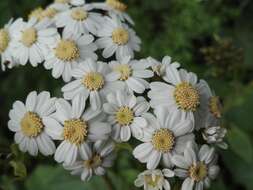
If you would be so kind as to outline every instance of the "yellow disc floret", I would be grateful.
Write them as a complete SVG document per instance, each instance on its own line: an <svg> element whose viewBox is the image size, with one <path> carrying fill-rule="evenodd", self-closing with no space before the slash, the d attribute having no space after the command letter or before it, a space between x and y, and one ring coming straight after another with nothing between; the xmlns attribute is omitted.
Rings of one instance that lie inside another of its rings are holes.
<svg viewBox="0 0 253 190"><path fill-rule="evenodd" d="M111 7L117 10L122 12L126 11L127 7L127 5L122 2L118 0L106 0L106 3Z"/></svg>
<svg viewBox="0 0 253 190"><path fill-rule="evenodd" d="M221 118L221 109L222 109L219 98L220 97L214 96L210 98L209 101L209 108L210 112L215 116L213 117L220 118Z"/></svg>
<svg viewBox="0 0 253 190"><path fill-rule="evenodd" d="M27 112L22 119L20 124L21 126L21 130L24 135L28 137L37 137L42 131L44 127L42 120L36 113L32 112Z"/></svg>
<svg viewBox="0 0 253 190"><path fill-rule="evenodd" d="M68 141L73 144L78 145L79 145L85 141L88 135L88 126L86 122L84 120L80 119L72 119L64 122L64 128L63 135L64 139Z"/></svg>
<svg viewBox="0 0 253 190"><path fill-rule="evenodd" d="M115 44L120 45L124 45L128 43L129 39L129 34L127 30L123 28L116 28L112 33L112 40Z"/></svg>
<svg viewBox="0 0 253 190"><path fill-rule="evenodd" d="M53 18L58 12L55 8L49 7L45 9L40 15L39 19L42 20L45 18Z"/></svg>
<svg viewBox="0 0 253 190"><path fill-rule="evenodd" d="M77 9L73 9L71 13L71 17L75 20L77 21L81 21L85 20L88 16L88 14L84 9L80 8L75 8Z"/></svg>
<svg viewBox="0 0 253 190"><path fill-rule="evenodd" d="M37 8L32 11L31 12L28 17L29 19L34 18L35 18L39 20L40 20L42 12L45 11L40 7Z"/></svg>
<svg viewBox="0 0 253 190"><path fill-rule="evenodd" d="M0 53L4 52L8 46L10 40L9 35L7 30L3 29L1 29L0 32Z"/></svg>
<svg viewBox="0 0 253 190"><path fill-rule="evenodd" d="M132 70L129 65L125 64L122 64L115 66L113 70L120 73L121 76L120 76L119 80L125 81L126 80L131 76L132 72Z"/></svg>
<svg viewBox="0 0 253 190"><path fill-rule="evenodd" d="M104 78L102 74L98 72L91 72L87 74L86 74L83 78L82 82L85 87L91 91L97 91L103 88L103 87L105 83Z"/></svg>
<svg viewBox="0 0 253 190"><path fill-rule="evenodd" d="M201 181L207 176L208 172L207 166L202 162L198 162L200 163L195 164L190 167L188 173L189 171L189 175L193 180L199 182L197 181Z"/></svg>
<svg viewBox="0 0 253 190"><path fill-rule="evenodd" d="M157 187L158 184L161 179L161 176L157 175L145 175L144 178L145 182L150 186L154 188Z"/></svg>
<svg viewBox="0 0 253 190"><path fill-rule="evenodd" d="M23 44L24 45L28 47L32 46L37 40L37 30L35 28L31 27L32 28L29 28L23 31L21 39L21 41Z"/></svg>
<svg viewBox="0 0 253 190"><path fill-rule="evenodd" d="M200 103L200 99L198 90L191 85L190 83L184 82L179 84L178 84L175 89L174 93L174 97L177 104L179 108L184 110L187 111L196 111Z"/></svg>
<svg viewBox="0 0 253 190"><path fill-rule="evenodd" d="M80 56L79 50L77 45L74 41L70 40L61 40L58 44L56 48L55 49L55 56L59 59L65 61L70 61L77 60Z"/></svg>
<svg viewBox="0 0 253 190"><path fill-rule="evenodd" d="M134 113L133 112L130 108L126 106L121 106L123 107L120 107L116 113L115 117L118 124L120 124L122 126L130 125L133 121L134 117Z"/></svg>
<svg viewBox="0 0 253 190"><path fill-rule="evenodd" d="M173 148L175 144L175 138L173 132L168 129L163 128L155 131L152 137L152 144L155 150L162 152L170 152Z"/></svg>
<svg viewBox="0 0 253 190"><path fill-rule="evenodd" d="M100 155L96 154L91 158L92 159L86 160L84 162L84 166L87 168L91 169L96 168L100 166L102 162L102 159Z"/></svg>
<svg viewBox="0 0 253 190"><path fill-rule="evenodd" d="M70 2L70 0L56 0L54 1L55 3L66 4Z"/></svg>

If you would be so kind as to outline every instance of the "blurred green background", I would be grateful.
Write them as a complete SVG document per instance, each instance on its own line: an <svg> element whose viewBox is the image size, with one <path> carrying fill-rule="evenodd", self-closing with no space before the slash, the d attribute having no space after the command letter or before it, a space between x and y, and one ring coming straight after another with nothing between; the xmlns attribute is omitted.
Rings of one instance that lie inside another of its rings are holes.
<svg viewBox="0 0 253 190"><path fill-rule="evenodd" d="M129 13L136 23L135 30L142 39L142 51L137 56L138 58L150 56L160 59L166 55L172 56L174 60L179 62L187 69L195 72L201 77L207 80L211 86L221 98L224 106L223 115L223 125L228 128L228 134L226 139L230 148L226 151L219 150L220 156L221 173L212 186L211 190L253 190L253 184L253 81L253 1L249 0L125 0L129 7ZM48 90L55 96L61 97L60 88L63 84L60 80L53 79L50 75L50 71L45 71L42 66L35 68L26 66L0 73L0 189L9 190L43 190L96 189L100 190L111 189L134 190L133 182L137 175L145 167L139 165L130 154L131 147L122 145L125 150L120 151L114 167L106 178L93 178L90 183L82 183L78 177L71 177L70 174L54 163L52 158L39 157L34 158L19 152L16 146L10 146L13 142L13 134L7 130L8 113L14 100L24 100L27 94L33 90ZM31 10L39 6L45 7L51 0L0 0L0 23L2 27L12 17L16 18L20 16L26 17Z"/></svg>

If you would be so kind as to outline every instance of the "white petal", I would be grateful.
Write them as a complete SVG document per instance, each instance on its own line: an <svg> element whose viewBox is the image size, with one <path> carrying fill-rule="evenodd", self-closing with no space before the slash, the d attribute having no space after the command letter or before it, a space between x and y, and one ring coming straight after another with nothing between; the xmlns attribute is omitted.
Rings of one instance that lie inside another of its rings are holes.
<svg viewBox="0 0 253 190"><path fill-rule="evenodd" d="M131 137L131 131L129 126L123 126L121 127L120 136L121 140L124 142L128 141Z"/></svg>

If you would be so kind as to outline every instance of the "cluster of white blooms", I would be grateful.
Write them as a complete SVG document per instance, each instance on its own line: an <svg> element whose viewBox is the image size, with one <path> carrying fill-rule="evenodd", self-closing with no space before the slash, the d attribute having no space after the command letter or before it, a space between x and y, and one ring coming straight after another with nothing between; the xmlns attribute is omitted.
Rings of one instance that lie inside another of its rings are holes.
<svg viewBox="0 0 253 190"><path fill-rule="evenodd" d="M140 174L135 182L138 187L144 186L144 190L169 190L171 185L168 178L183 179L182 190L200 190L210 186L210 181L218 175L217 156L214 149L218 146L226 149L227 145L223 140L227 130L221 127L221 105L218 97L214 95L205 81L197 78L196 74L186 71L176 62L171 62L171 58L167 56L160 62L150 57L139 60L134 59L134 53L140 50L140 40L132 28L134 23L126 12L127 6L118 0L107 0L103 3L86 3L82 0L55 0L55 2L44 9L38 8L31 13L27 21L20 18L15 21L11 20L0 32L0 48L2 69L9 68L20 65L30 64L35 67L41 64L48 70L52 70L52 76L57 79L62 78L66 84L61 89L64 98L52 98L49 92L44 91L40 93L34 91L29 94L25 103L16 100L9 114L10 120L8 124L9 129L15 133L15 141L19 146L20 150L34 156L40 153L46 156L53 155L56 162L62 163L65 169L70 170L72 175L80 175L82 180L87 181L94 175L104 175L107 168L111 167L115 158L115 145L124 142L130 142L133 138L142 143L134 149L133 156L141 163L146 163L147 170ZM98 61L101 57L108 62Z"/></svg>

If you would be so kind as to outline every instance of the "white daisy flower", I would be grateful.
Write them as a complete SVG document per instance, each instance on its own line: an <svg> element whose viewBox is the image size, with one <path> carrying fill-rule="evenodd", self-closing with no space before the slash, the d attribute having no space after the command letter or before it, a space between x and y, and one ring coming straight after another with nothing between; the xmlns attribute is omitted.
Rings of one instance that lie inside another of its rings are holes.
<svg viewBox="0 0 253 190"><path fill-rule="evenodd" d="M138 175L138 177L135 181L135 185L136 187L140 187L144 186L144 190L170 190L171 188L170 184L167 178L170 178L174 176L174 172L172 170L168 169L165 169L161 170L157 169L155 170L147 170Z"/></svg>
<svg viewBox="0 0 253 190"><path fill-rule="evenodd" d="M96 34L99 27L103 21L104 20L101 14L89 11L92 9L89 5L84 5L86 6L79 7L75 7L63 12L62 12L56 16L56 26L62 28L60 27L64 28L63 33L68 34L75 34L73 35L80 34L90 34L88 33Z"/></svg>
<svg viewBox="0 0 253 190"><path fill-rule="evenodd" d="M54 157L56 161L60 163L64 162L65 164L70 165L74 163L80 154L84 154L88 156L88 152L87 151L89 142L95 142L99 140L107 140L111 132L111 127L107 123L101 122L104 118L100 110L95 111L90 109L85 110L85 99L79 96L72 101L72 105L65 100L61 99L57 100L56 105L56 113L48 117L43 118L43 121L46 125L45 129L48 133L53 139L62 141L56 150Z"/></svg>
<svg viewBox="0 0 253 190"><path fill-rule="evenodd" d="M63 35L62 39L58 38L57 42L53 45L51 46L45 61L44 65L46 69L52 69L52 75L54 78L58 78L62 76L62 77L65 82L69 82L71 79L72 70L78 66L80 62L88 58L97 59L97 56L95 52L97 48L95 44L93 43L94 37L91 35L71 35L71 36L62 34Z"/></svg>
<svg viewBox="0 0 253 190"><path fill-rule="evenodd" d="M192 147L189 142L185 148L183 156L179 155L174 155L172 159L173 163L178 167L174 171L176 176L181 177L179 178L185 179L182 185L181 189L184 190L191 190L193 189L198 190L202 190L205 188L209 188L211 180L215 179L219 171L219 167L216 164L217 160L217 156L215 153L214 148L211 148L206 145L203 145L198 151L197 148Z"/></svg>
<svg viewBox="0 0 253 190"><path fill-rule="evenodd" d="M113 61L109 63L109 65L113 71L118 73L120 77L119 78L118 80L122 82L121 83L124 88L128 88L131 92L142 93L147 89L149 88L149 84L145 79L153 77L154 73L150 70L147 69L152 65L148 61L144 60L145 59L139 61L135 60L131 60L131 56L127 56L117 61Z"/></svg>
<svg viewBox="0 0 253 190"><path fill-rule="evenodd" d="M101 62L97 62L91 59L87 59L87 60L80 64L77 68L73 69L72 74L75 80L65 85L62 89L63 95L65 99L70 100L74 98L75 96L80 95L84 97L89 99L91 106L94 110L102 108L103 102L107 94L123 88L117 80L119 76L116 72L111 72L107 63Z"/></svg>
<svg viewBox="0 0 253 190"><path fill-rule="evenodd" d="M13 54L15 58L21 65L25 65L29 62L30 62L32 66L36 67L38 64L43 62L45 58L46 53L49 49L49 45L55 43L58 33L56 28L51 28L47 27L52 23L47 20L45 20L42 22L37 22L37 19L31 19L27 22L19 22L19 25L16 26L16 30L13 34L14 39L13 42L13 46L14 50Z"/></svg>
<svg viewBox="0 0 253 190"><path fill-rule="evenodd" d="M183 69L179 69L180 64L176 63L167 64L166 73L162 78L169 83L159 82L152 82L150 85L151 90L148 92L148 96L151 100L150 103L153 108L161 106L168 108L172 112L178 112L178 114L187 119L194 121L197 129L202 126L205 118L204 114L205 114L207 109L206 104L206 86L203 80L198 81L196 74L187 71ZM169 59L168 57L164 59Z"/></svg>
<svg viewBox="0 0 253 190"><path fill-rule="evenodd" d="M108 14L113 17L115 14L122 22L126 21L133 25L134 25L134 21L132 19L126 12L127 9L127 5L122 2L118 0L106 0L105 2L101 3L92 3L93 7L97 9L101 9L109 12L108 13Z"/></svg>
<svg viewBox="0 0 253 190"><path fill-rule="evenodd" d="M205 128L203 132L202 131L202 135L204 139L207 143L212 145L212 144L216 145L221 148L223 149L227 149L228 147L227 143L224 142L224 138L228 130L223 127L219 126L211 126L206 128Z"/></svg>
<svg viewBox="0 0 253 190"><path fill-rule="evenodd" d="M4 72L6 67L7 67L11 69L12 68L16 65L17 65L17 63L14 59L13 54L13 49L12 45L13 37L13 33L15 30L16 26L20 24L21 21L22 23L22 19L18 19L13 23L12 24L13 19L12 19L3 27L5 28L0 29L0 47L1 63L1 67Z"/></svg>
<svg viewBox="0 0 253 190"><path fill-rule="evenodd" d="M90 148L88 145L85 155L81 150L80 154L80 158L72 165L64 165L64 169L71 170L71 174L74 175L79 175L81 176L81 180L85 181L89 181L92 176L95 175L101 176L105 174L106 173L106 169L112 167L115 156L114 149L115 147L113 142L111 141L98 141Z"/></svg>
<svg viewBox="0 0 253 190"><path fill-rule="evenodd" d="M121 22L118 18L114 17L110 18L106 17L104 22L100 29L99 29L97 34L100 38L97 41L99 48L104 49L102 53L103 57L108 58L112 56L116 53L116 58L119 60L125 57L125 56L129 56L134 57L134 51L140 51L140 45L141 41L134 31L125 24Z"/></svg>
<svg viewBox="0 0 253 190"><path fill-rule="evenodd" d="M104 111L108 114L108 121L112 126L112 136L114 140L121 142L121 141L126 142L131 138L131 134L138 139L141 139L143 136L143 128L147 126L147 120L141 116L149 110L149 103L142 97L136 97L132 94L128 94L124 91L117 91L116 93L112 93L107 95L107 99L108 103L103 104Z"/></svg>
<svg viewBox="0 0 253 190"><path fill-rule="evenodd" d="M167 56L165 56L162 61L163 62L160 62L155 59L151 57L148 57L146 60L150 62L150 64L152 67L152 69L156 74L157 75L161 77L165 77L163 76L167 73L166 72L167 65L170 65L171 63L171 57ZM180 64L175 62L174 64L180 66L178 65Z"/></svg>
<svg viewBox="0 0 253 190"><path fill-rule="evenodd" d="M178 154L183 152L187 142L192 140L193 142L194 136L191 132L193 131L194 127L192 121L180 118L178 114L173 112L169 112L163 108L158 108L154 111L157 117L156 119L151 113L147 113L142 116L148 121L148 127L144 131L144 136L141 141L145 143L139 145L134 149L133 153L134 157L138 159L142 163L147 163L147 169L155 169L158 165L162 157L162 159L164 164L168 167L172 167L171 157L175 154Z"/></svg>
<svg viewBox="0 0 253 190"><path fill-rule="evenodd" d="M26 102L24 105L21 101L16 101L13 105L13 109L9 113L10 120L8 123L8 128L12 131L16 133L14 138L19 147L22 152L29 152L32 156L36 156L40 152L45 156L54 154L55 150L55 145L53 141L50 137L45 129L47 124L43 122L43 119L51 114L55 111L55 98L50 98L50 93L45 91L38 94L34 91L27 96Z"/></svg>
<svg viewBox="0 0 253 190"><path fill-rule="evenodd" d="M85 4L85 0L54 0L54 4L53 2L50 6L54 8L59 11L64 11L68 9L72 6L81 6Z"/></svg>

